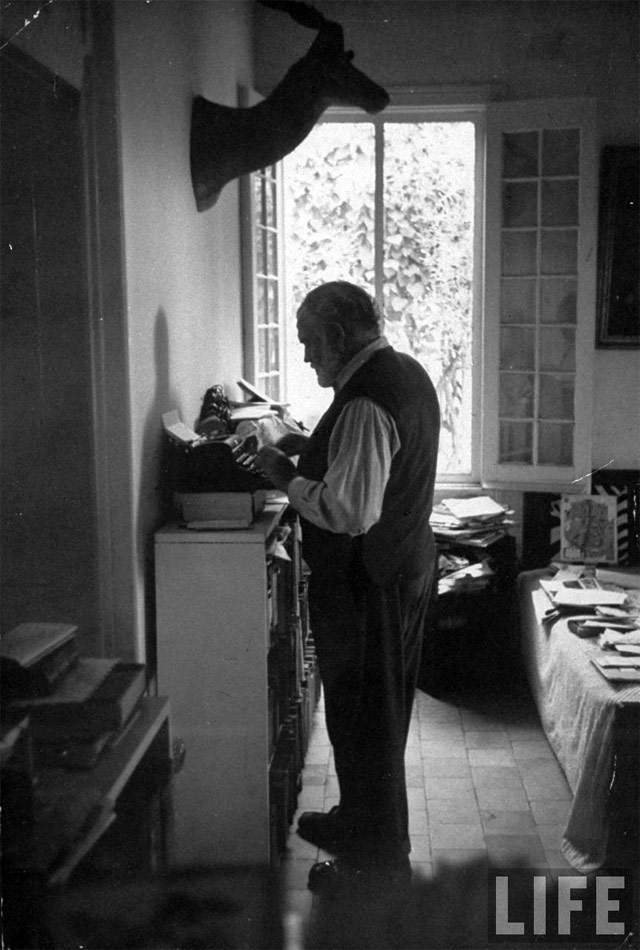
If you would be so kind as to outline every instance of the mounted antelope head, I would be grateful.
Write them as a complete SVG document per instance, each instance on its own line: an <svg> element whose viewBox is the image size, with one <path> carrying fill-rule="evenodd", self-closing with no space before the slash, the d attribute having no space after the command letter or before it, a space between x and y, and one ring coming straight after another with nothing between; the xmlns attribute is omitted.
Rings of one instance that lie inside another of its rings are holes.
<svg viewBox="0 0 640 950"><path fill-rule="evenodd" d="M211 102L198 95L193 101L191 127L191 173L197 208L200 213L215 204L224 185L233 179L277 162L304 140L324 111L331 105L354 106L372 114L382 111L389 103L389 94L352 65L353 52L345 51L343 29L339 24L330 21L308 4L294 0L259 0L264 6L285 11L298 23L316 29L318 34L307 53L290 68L283 79L268 97L256 105L248 108L233 108Z"/></svg>

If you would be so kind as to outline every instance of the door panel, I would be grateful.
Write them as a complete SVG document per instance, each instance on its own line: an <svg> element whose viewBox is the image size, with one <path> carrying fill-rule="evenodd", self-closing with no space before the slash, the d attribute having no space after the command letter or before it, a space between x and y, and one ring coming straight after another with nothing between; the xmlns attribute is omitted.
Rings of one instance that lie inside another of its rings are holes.
<svg viewBox="0 0 640 950"><path fill-rule="evenodd" d="M2 300L0 330L2 507L0 520L2 632L19 622L31 620L76 622L81 628L81 648L86 652L99 653L96 521L90 339L85 261L83 168L79 124L79 93L14 49L2 53L2 121L1 150L3 229L2 240Z"/></svg>

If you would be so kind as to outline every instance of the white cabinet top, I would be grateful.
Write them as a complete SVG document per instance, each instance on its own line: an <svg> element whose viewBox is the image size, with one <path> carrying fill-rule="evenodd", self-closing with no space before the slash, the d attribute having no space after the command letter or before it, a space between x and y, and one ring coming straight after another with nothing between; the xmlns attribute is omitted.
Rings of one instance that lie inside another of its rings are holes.
<svg viewBox="0 0 640 950"><path fill-rule="evenodd" d="M221 543L244 544L263 544L277 526L287 506L287 502L273 502L267 504L263 510L249 527L217 530L197 530L186 528L176 523L166 525L157 531L155 537L156 543L162 543L217 544Z"/></svg>

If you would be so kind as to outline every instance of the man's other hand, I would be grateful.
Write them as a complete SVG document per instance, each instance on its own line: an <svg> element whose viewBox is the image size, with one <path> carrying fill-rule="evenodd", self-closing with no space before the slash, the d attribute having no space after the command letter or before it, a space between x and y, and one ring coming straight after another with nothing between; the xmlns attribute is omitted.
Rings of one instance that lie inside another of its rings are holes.
<svg viewBox="0 0 640 950"><path fill-rule="evenodd" d="M257 452L256 462L273 484L281 491L286 491L290 481L298 474L296 467L286 454L273 446L265 446Z"/></svg>
<svg viewBox="0 0 640 950"><path fill-rule="evenodd" d="M301 454L304 451L309 439L309 436L299 433L292 432L285 435L276 442L275 447L289 457Z"/></svg>

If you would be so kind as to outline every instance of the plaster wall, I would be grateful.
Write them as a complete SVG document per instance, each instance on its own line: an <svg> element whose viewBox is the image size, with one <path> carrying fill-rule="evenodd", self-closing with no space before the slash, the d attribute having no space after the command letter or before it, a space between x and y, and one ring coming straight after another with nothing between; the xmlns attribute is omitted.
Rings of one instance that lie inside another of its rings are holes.
<svg viewBox="0 0 640 950"><path fill-rule="evenodd" d="M136 550L135 554L136 630L153 629L153 531L167 518L159 483L163 412L176 408L185 423L194 425L205 389L219 381L231 393L242 370L240 243L237 181L228 184L214 208L199 214L195 206L189 167L190 106L195 93L227 105L237 104L237 85L250 83L250 25L245 2L169 2L151 4L132 0L116 3L116 51L119 79L123 209L129 342L132 464Z"/></svg>

